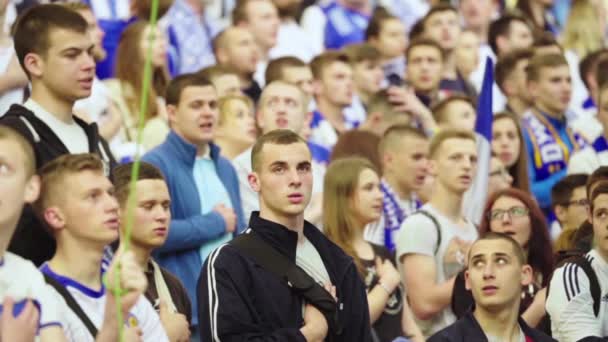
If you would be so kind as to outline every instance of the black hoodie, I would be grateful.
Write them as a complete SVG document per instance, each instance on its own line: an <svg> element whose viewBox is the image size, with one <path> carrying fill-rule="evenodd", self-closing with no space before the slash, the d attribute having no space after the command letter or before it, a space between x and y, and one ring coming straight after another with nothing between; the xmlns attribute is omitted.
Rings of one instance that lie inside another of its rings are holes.
<svg viewBox="0 0 608 342"><path fill-rule="evenodd" d="M36 169L40 168L47 163L62 155L70 153L67 148L53 131L31 111L23 106L15 104L9 108L7 113L0 118L0 125L9 126L23 135L33 145L36 161ZM37 266L50 259L55 251L55 242L42 223L35 215L30 205L26 205L14 235L9 246L8 250L33 262ZM116 165L115 161L105 141L100 137L95 123L88 124L74 115L74 121L82 127L88 138L90 152L99 154L104 163L106 174Z"/></svg>

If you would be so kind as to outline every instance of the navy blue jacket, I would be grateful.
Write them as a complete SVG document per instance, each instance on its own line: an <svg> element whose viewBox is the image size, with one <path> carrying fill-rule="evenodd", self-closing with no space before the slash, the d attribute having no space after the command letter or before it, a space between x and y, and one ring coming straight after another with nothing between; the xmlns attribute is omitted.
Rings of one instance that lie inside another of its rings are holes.
<svg viewBox="0 0 608 342"><path fill-rule="evenodd" d="M225 222L221 215L213 211L207 214L201 214L200 198L194 178L193 171L197 150L195 146L188 143L172 131L163 143L145 155L142 160L150 163L159 168L165 177L171 196L171 220L168 238L163 246L157 249L154 256L157 262L179 278L182 282L195 306L196 301L196 283L200 273L202 263L199 252L201 245L224 234L225 230ZM245 221L242 209L237 174L230 162L219 155L219 149L216 145L210 144L210 155L215 164L218 176L227 190L237 216L237 231L241 233L245 226ZM198 323L196 310L193 315L192 324Z"/></svg>
<svg viewBox="0 0 608 342"><path fill-rule="evenodd" d="M469 312L459 320L453 324L438 332L429 338L426 342L468 342L472 341L479 342L487 342L488 340L481 327L471 312ZM524 334L535 342L555 342L555 340L538 330L531 328L519 317L519 324Z"/></svg>
<svg viewBox="0 0 608 342"><path fill-rule="evenodd" d="M201 341L306 341L300 330L304 323L302 313L302 298L291 291L285 280L281 279L258 265L250 258L230 244L226 244L215 250L206 261L197 288L199 296L198 308L200 320ZM337 293L339 324L344 328L340 336L333 336L328 340L348 342L371 341L370 321L365 286L358 273L352 258L348 256L337 246L330 241L313 225L306 221L303 233L314 246L320 255ZM258 212L252 212L249 227L263 240L295 263L298 234L279 224L260 218Z"/></svg>

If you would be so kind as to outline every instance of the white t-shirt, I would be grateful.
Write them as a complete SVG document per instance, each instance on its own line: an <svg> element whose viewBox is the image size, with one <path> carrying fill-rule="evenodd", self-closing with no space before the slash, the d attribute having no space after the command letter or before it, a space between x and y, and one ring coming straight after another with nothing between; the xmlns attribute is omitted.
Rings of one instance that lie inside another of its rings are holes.
<svg viewBox="0 0 608 342"><path fill-rule="evenodd" d="M3 311L2 304L5 297L10 297L16 304L17 309L23 306L27 299L31 299L38 308L40 312L39 329L51 326L62 326L61 312L59 308L59 304L53 288L46 283L41 272L35 267L33 263L7 251L0 263L0 311Z"/></svg>
<svg viewBox="0 0 608 342"><path fill-rule="evenodd" d="M574 342L588 336L608 337L608 264L595 249L586 254L598 279L601 290L601 299L598 317L595 316L593 309L593 300L590 290L589 280L584 271L578 265L567 263L556 270L551 278L549 294L546 301L546 309L551 318L551 328L554 338L561 342Z"/></svg>
<svg viewBox="0 0 608 342"><path fill-rule="evenodd" d="M444 264L443 259L449 244L453 238L457 237L464 241L473 241L477 239L478 235L476 227L468 221L466 227L461 227L448 219L429 204L427 204L420 208L436 218L441 232L441 243L435 255L438 238L436 226L431 219L421 214L412 214L403 222L397 237L396 248L396 256L398 261L404 254L419 254L434 257L436 269L436 283L440 284L454 276L463 268L461 264ZM447 307L428 321L417 321L423 333L427 337L455 322L456 318L451 309ZM402 269L401 263L398 264L402 272L416 272L416 270Z"/></svg>
<svg viewBox="0 0 608 342"><path fill-rule="evenodd" d="M329 275L320 255L312 243L304 236L303 241L298 241L296 252L296 265L303 269L304 271L316 281L321 284L330 284L331 282Z"/></svg>
<svg viewBox="0 0 608 342"><path fill-rule="evenodd" d="M579 173L586 174L590 174L592 173L601 166L605 166L608 165L608 150L603 151L599 152L595 151L591 146L589 146L581 150L577 151L573 153L568 164L567 174L575 174Z"/></svg>
<svg viewBox="0 0 608 342"><path fill-rule="evenodd" d="M70 123L65 123L46 110L32 99L30 97L24 104L25 107L31 111L50 128L66 147L71 154L86 153L90 152L88 138L83 128L72 119Z"/></svg>
<svg viewBox="0 0 608 342"><path fill-rule="evenodd" d="M99 290L95 290L87 287L70 278L59 275L53 272L48 266L48 264L42 264L41 270L55 279L60 283L65 286L72 296L87 315L90 320L98 329L102 326L106 304L105 286ZM127 317L124 317L127 326L139 326L143 333L143 341L150 342L164 342L168 340L157 313L150 302L142 295L132 309ZM60 307L62 312L61 321L66 336L68 341L81 342L93 342L94 339L78 316L70 309L61 295L53 288L53 292L60 303Z"/></svg>

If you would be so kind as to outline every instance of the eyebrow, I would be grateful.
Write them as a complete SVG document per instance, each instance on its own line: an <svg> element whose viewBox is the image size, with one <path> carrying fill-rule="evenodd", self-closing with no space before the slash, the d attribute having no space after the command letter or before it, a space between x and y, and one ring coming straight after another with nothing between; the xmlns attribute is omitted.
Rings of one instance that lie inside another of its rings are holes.
<svg viewBox="0 0 608 342"><path fill-rule="evenodd" d="M311 166L311 162L309 161L301 161L303 162L299 162L298 165L297 163L298 167L307 166Z"/></svg>
<svg viewBox="0 0 608 342"><path fill-rule="evenodd" d="M78 52L85 51L89 51L93 49L95 45L96 44L91 44L85 48L81 47L73 46L68 47L62 50L61 51L62 54L68 52L74 51Z"/></svg>

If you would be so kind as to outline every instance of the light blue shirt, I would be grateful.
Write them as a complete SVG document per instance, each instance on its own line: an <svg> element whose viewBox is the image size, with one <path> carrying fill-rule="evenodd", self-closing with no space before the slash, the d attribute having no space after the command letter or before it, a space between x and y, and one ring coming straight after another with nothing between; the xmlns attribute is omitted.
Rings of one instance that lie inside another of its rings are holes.
<svg viewBox="0 0 608 342"><path fill-rule="evenodd" d="M218 176L215 165L208 152L204 156L196 158L194 165L193 172L194 179L196 184L200 199L201 207L201 214L205 214L211 212L216 205L223 204L227 207L233 208L229 195L226 189ZM226 233L218 238L210 241L201 246L200 251L201 261L204 263L209 254L216 248L226 242L230 241L232 237L232 233Z"/></svg>

